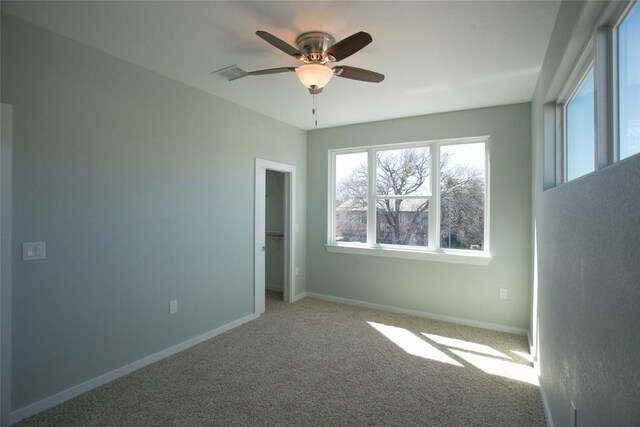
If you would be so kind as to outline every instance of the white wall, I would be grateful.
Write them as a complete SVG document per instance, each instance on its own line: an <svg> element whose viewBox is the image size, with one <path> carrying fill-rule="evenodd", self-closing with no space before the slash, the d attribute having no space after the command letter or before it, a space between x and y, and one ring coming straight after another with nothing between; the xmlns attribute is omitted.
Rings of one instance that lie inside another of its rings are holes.
<svg viewBox="0 0 640 427"><path fill-rule="evenodd" d="M14 242L47 241L47 260L24 262L14 259L13 330L13 410L18 409L75 385L253 313L253 261L254 168L256 156L297 166L298 181L296 214L301 230L295 238L300 271L295 287L300 293L305 291L306 133L30 24L3 13L2 18L2 101L14 106ZM168 316L168 301L178 299L178 315Z"/></svg>
<svg viewBox="0 0 640 427"><path fill-rule="evenodd" d="M537 308L532 329L538 331L538 348L541 379L553 423L557 426L569 426L570 402L574 401L578 408L578 426L637 426L640 419L640 375L638 327L640 318L640 156L635 156L573 181L545 190L544 180L549 187L549 177L544 175L545 151L543 109L545 103L554 101L572 66L589 37L606 2L563 2L559 14L532 103L533 177L534 195L533 212L537 244L535 271Z"/></svg>

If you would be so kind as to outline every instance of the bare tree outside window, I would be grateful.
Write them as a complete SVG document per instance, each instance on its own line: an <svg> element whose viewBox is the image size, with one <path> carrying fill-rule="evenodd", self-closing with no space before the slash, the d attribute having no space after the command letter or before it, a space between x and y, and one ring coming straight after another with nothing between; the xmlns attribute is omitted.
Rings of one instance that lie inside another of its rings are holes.
<svg viewBox="0 0 640 427"><path fill-rule="evenodd" d="M431 164L430 147L378 151L376 157L376 189L377 193L376 206L377 213L376 236L377 243L399 245L428 246L428 220L430 201L430 172Z"/></svg>
<svg viewBox="0 0 640 427"><path fill-rule="evenodd" d="M382 244L418 246L429 246L429 211L433 204L431 192L431 153L429 147L376 151L376 242ZM442 145L440 157L440 247L461 249L482 250L484 242L484 195L485 191L484 162L484 143ZM352 154L336 155L336 241L357 242L366 243L367 227L368 181L367 153L357 153L361 156L358 160ZM353 156L349 160L341 156Z"/></svg>
<svg viewBox="0 0 640 427"><path fill-rule="evenodd" d="M484 221L485 177L484 166L485 148L483 143L442 146L440 160L441 167L440 190L441 210L440 233L441 238L440 247L445 248L480 250L484 250Z"/></svg>
<svg viewBox="0 0 640 427"><path fill-rule="evenodd" d="M339 242L355 242L366 243L367 235L367 195L368 179L367 152L363 153L352 153L336 155L335 161L336 179L336 193L335 198L336 214L335 239Z"/></svg>

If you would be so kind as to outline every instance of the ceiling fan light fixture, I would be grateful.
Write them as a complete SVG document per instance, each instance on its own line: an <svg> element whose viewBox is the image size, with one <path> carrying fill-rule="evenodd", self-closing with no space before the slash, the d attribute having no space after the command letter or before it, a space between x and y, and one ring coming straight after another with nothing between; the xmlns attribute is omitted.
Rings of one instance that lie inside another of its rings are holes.
<svg viewBox="0 0 640 427"><path fill-rule="evenodd" d="M297 67L295 71L301 83L307 88L316 90L324 87L329 81L334 74L332 69L320 64L306 64L299 67Z"/></svg>

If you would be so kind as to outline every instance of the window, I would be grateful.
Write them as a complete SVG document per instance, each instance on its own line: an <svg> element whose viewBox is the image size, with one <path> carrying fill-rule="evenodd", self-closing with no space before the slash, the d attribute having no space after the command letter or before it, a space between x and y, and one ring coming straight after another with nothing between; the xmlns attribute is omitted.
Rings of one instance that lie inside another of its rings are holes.
<svg viewBox="0 0 640 427"><path fill-rule="evenodd" d="M378 146L352 150L330 150L330 194L328 244L329 251L424 259L437 259L466 256L488 259L487 193L488 137L457 140Z"/></svg>
<svg viewBox="0 0 640 427"><path fill-rule="evenodd" d="M591 172L595 170L595 99L593 67L590 67L584 78L577 87L575 92L565 106L565 148L566 170L566 180L569 181Z"/></svg>
<svg viewBox="0 0 640 427"><path fill-rule="evenodd" d="M619 159L623 159L640 152L640 6L636 2L617 27L617 56L618 60L617 67L618 95L618 132L619 140L618 145Z"/></svg>
<svg viewBox="0 0 640 427"><path fill-rule="evenodd" d="M597 22L597 26L583 48L557 97L556 101L545 104L544 115L544 144L543 185L545 191L555 186L609 166L616 162L640 154L640 6L637 1L629 2L608 2Z"/></svg>
<svg viewBox="0 0 640 427"><path fill-rule="evenodd" d="M556 178L558 184L576 179L595 171L599 164L598 135L596 116L596 111L598 104L598 95L604 93L597 90L600 75L598 65L599 56L597 50L598 43L592 37L583 50L560 93L557 105L557 119L560 125L558 134L556 155L557 163Z"/></svg>
<svg viewBox="0 0 640 427"><path fill-rule="evenodd" d="M348 242L366 242L367 218L366 212L368 204L367 191L368 173L367 152L354 153L342 154L335 157L335 178L339 185L339 191L335 196L335 228L333 236L335 241Z"/></svg>
<svg viewBox="0 0 640 427"><path fill-rule="evenodd" d="M440 197L441 203L440 244L441 248L479 250L483 250L484 246L485 170L483 162L485 148L484 143L474 143L472 144L443 146L440 151Z"/></svg>
<svg viewBox="0 0 640 427"><path fill-rule="evenodd" d="M430 175L431 163L430 147L426 147L412 148L376 151L376 243L385 244L428 247L428 220L431 191Z"/></svg>

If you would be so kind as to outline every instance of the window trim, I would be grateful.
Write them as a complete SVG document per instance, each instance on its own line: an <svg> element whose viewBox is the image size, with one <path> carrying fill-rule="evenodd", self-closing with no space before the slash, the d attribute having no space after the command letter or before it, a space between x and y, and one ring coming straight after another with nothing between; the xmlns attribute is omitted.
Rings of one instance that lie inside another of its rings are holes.
<svg viewBox="0 0 640 427"><path fill-rule="evenodd" d="M562 103L562 144L563 174L564 182L568 182L594 172L598 169L598 152L597 133L598 135L597 110L596 106L598 98L597 91L595 63L592 61L588 63L581 76L576 82L570 95L566 101ZM594 87L594 125L593 129L594 135L594 148L592 160L592 164L593 170L584 174L571 179L568 177L569 165L569 158L568 151L569 147L568 132L568 108L570 104L574 99L579 89L580 89L590 73L593 73Z"/></svg>
<svg viewBox="0 0 640 427"><path fill-rule="evenodd" d="M608 87L611 93L610 97L611 101L609 116L611 121L611 164L618 162L626 159L620 159L620 126L619 115L620 89L618 76L619 74L619 42L618 35L619 27L626 18L633 7L637 5L637 0L619 5L611 19L612 25L607 27L607 34L609 43L606 45L609 51L608 60L610 60L608 69L610 73ZM626 158L634 157L640 153L636 153Z"/></svg>
<svg viewBox="0 0 640 427"><path fill-rule="evenodd" d="M598 93L598 88L596 70L596 56L593 36L582 51L561 91L556 104L557 111L556 118L558 124L556 142L557 140L556 160L557 164L556 173L556 185L563 184L590 174L598 169L598 143L597 139L598 131L597 115ZM568 157L567 152L568 148L567 133L567 107L572 100L591 70L594 74L594 117L594 136L593 171L570 180L568 178Z"/></svg>
<svg viewBox="0 0 640 427"><path fill-rule="evenodd" d="M445 262L478 265L488 265L492 259L492 254L480 251L458 250L429 250L421 248L412 247L402 248L395 246L387 245L379 247L371 247L362 243L356 244L334 243L325 245L327 251L333 253L374 256L392 258L397 258L415 260Z"/></svg>
<svg viewBox="0 0 640 427"><path fill-rule="evenodd" d="M618 28L628 15L631 9L640 3L638 0L633 1L607 4L603 9L582 49L566 74L563 71L564 80L556 94L555 101L546 102L543 118L545 129L544 137L545 155L542 178L543 192L577 179L581 179L626 159L620 160L618 56ZM590 65L594 71L594 86L595 106L594 110L595 136L594 171L570 180L566 179L567 166L566 151L565 107L586 75ZM627 158L640 155L636 153Z"/></svg>
<svg viewBox="0 0 640 427"><path fill-rule="evenodd" d="M438 261L482 265L487 265L492 259L490 248L490 164L491 138L487 135L471 137L397 143L333 149L328 150L327 242L325 246L328 252L347 254L366 255L419 260ZM434 210L430 208L430 212L440 212L440 147L448 145L461 145L475 143L485 143L484 180L485 184L484 201L484 242L482 251L444 248L439 248L440 228L440 215L429 214L429 245L425 247L382 244L376 243L376 211L375 207L378 197L375 184L377 171L376 152L391 150L430 147L431 167L430 176L431 194L427 196L417 196L413 198L429 199L433 201ZM336 187L335 167L337 154L368 153L368 195L367 218L367 243L353 242L339 242L335 241L336 229L335 193Z"/></svg>

